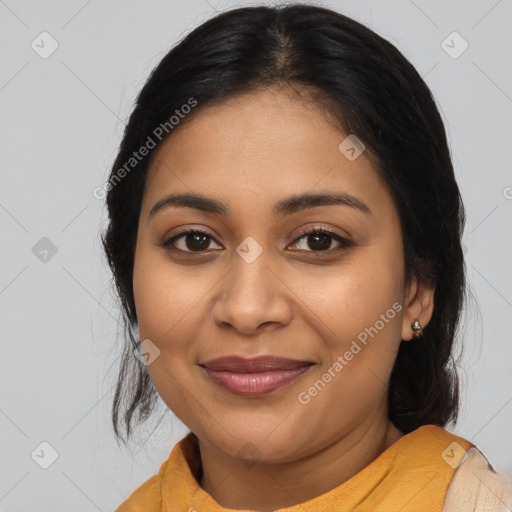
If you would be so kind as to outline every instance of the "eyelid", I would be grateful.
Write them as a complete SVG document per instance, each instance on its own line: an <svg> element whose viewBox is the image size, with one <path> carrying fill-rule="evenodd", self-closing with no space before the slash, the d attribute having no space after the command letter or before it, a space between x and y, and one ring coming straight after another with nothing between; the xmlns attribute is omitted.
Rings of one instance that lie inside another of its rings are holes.
<svg viewBox="0 0 512 512"><path fill-rule="evenodd" d="M183 236L189 234L196 234L205 235L214 241L216 244L221 245L217 240L216 237L211 234L206 230L202 228L194 228L188 227L170 236L166 236L163 242L156 245L160 245L165 248L174 249L171 245ZM181 252L196 253L200 255L201 251L181 251ZM181 250L175 249L179 251Z"/></svg>
<svg viewBox="0 0 512 512"><path fill-rule="evenodd" d="M319 232L324 233L330 235L334 237L340 238L348 242L352 242L351 236L346 232L342 234L337 233L334 229L328 228L322 225L309 225L298 233L295 238L294 242L298 239L307 234L311 234L315 232Z"/></svg>

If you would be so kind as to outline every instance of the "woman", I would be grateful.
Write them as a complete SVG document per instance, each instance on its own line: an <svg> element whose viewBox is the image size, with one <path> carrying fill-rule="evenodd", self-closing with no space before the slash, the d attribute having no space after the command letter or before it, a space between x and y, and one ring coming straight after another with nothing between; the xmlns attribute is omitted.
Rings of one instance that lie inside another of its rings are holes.
<svg viewBox="0 0 512 512"><path fill-rule="evenodd" d="M119 438L121 417L130 437L132 420L145 421L159 396L191 432L177 444L156 475L136 489L117 511L204 511L237 510L268 511L378 511L505 510L512 505L512 488L471 442L443 428L457 419L459 403L458 381L451 355L465 291L464 261L460 242L465 216L448 149L444 127L427 85L394 46L352 19L323 8L298 4L281 7L252 7L228 11L202 24L170 51L152 73L136 102L108 183L109 226L102 240L123 306L127 337L113 409L114 430Z"/></svg>

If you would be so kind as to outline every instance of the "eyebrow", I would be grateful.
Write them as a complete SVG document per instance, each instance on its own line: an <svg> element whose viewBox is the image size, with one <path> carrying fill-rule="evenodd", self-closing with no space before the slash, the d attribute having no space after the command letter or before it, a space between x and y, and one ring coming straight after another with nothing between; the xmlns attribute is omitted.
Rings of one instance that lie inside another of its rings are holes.
<svg viewBox="0 0 512 512"><path fill-rule="evenodd" d="M347 193L316 193L314 194L308 194L294 195L280 201L273 207L272 212L274 216L283 216L314 207L323 206L341 205L348 206L370 216L372 213L368 205L361 200ZM159 212L170 207L190 208L199 210L206 213L210 213L225 216L229 215L230 211L229 207L223 203L208 197L198 194L171 194L164 197L154 204L150 211L148 221Z"/></svg>

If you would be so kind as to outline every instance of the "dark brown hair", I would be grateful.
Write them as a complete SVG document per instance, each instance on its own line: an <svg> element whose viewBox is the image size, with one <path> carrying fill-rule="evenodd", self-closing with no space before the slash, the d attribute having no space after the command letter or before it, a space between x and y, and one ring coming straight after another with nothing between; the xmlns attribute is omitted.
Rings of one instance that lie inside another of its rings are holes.
<svg viewBox="0 0 512 512"><path fill-rule="evenodd" d="M435 284L433 317L419 340L401 344L392 373L388 393L390 419L403 432L408 433L425 424L445 425L457 419L459 404L458 377L453 363L452 348L465 294L465 271L461 242L465 219L462 201L455 178L443 123L430 90L410 62L391 44L368 28L348 17L327 9L309 5L290 4L276 7L251 7L235 9L220 14L199 26L168 52L151 74L137 99L110 175L107 198L109 224L102 236L103 245L121 303L126 338L112 411L115 435L126 442L121 433L120 420L124 423L127 439L132 435L132 420L142 423L150 416L158 396L145 367L132 353L138 342L132 278L138 220L150 154L119 180L119 171L139 148L147 144L148 138L179 109L193 98L197 103L189 118L206 105L263 87L284 85L311 91L319 105L329 101L334 116L345 133L355 134L376 157L377 170L392 192L400 216L404 245L404 259L407 283L413 275Z"/></svg>

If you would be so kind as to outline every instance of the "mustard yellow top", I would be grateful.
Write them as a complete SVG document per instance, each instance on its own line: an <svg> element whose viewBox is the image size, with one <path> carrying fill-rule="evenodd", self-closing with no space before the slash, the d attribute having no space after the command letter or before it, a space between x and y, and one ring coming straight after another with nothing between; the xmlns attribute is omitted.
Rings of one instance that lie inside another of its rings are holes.
<svg viewBox="0 0 512 512"><path fill-rule="evenodd" d="M466 456L466 451L475 446L470 442L435 425L425 425L404 436L383 452L363 469L335 488L311 500L274 512L441 512L448 487L458 466ZM219 512L232 509L224 509L205 491L198 484L198 478L201 468L200 455L195 436L190 433L175 445L168 459L162 463L159 472L140 486L117 508L115 512L186 512L194 509L199 512Z"/></svg>

